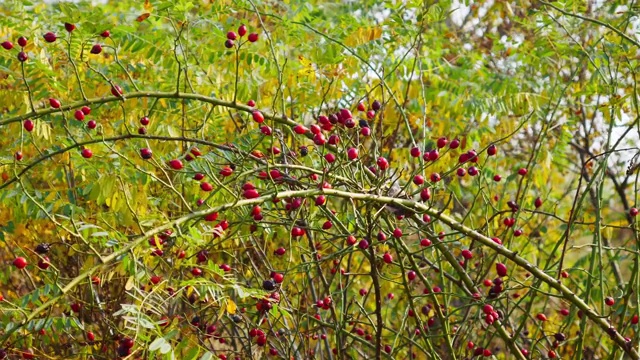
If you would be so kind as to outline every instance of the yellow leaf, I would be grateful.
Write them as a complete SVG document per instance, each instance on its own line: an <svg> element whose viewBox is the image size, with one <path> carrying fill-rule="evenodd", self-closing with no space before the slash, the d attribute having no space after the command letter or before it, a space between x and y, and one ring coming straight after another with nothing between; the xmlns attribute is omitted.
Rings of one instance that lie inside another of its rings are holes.
<svg viewBox="0 0 640 360"><path fill-rule="evenodd" d="M150 1L151 0L145 0L144 7L145 10L150 11L152 10L152 5Z"/></svg>
<svg viewBox="0 0 640 360"><path fill-rule="evenodd" d="M349 35L345 41L345 44L348 46L353 47L364 44L364 43L376 40L380 38L382 34L382 29L378 26L372 27L361 28L357 30L353 33Z"/></svg>
<svg viewBox="0 0 640 360"><path fill-rule="evenodd" d="M114 192L111 196L111 197L105 199L105 204L110 207L113 208L114 211L117 211L117 204L119 196L118 197L118 192Z"/></svg>
<svg viewBox="0 0 640 360"><path fill-rule="evenodd" d="M232 315L236 313L237 309L237 305L231 299L227 299L226 302L226 311L230 314Z"/></svg>
<svg viewBox="0 0 640 360"><path fill-rule="evenodd" d="M22 237L27 235L28 233L28 231L24 223L18 223L15 228L14 233L17 237Z"/></svg>
<svg viewBox="0 0 640 360"><path fill-rule="evenodd" d="M302 78L308 77L312 80L315 80L315 71L314 64L303 56L301 54L298 58L302 66L300 70L298 72L298 76Z"/></svg>

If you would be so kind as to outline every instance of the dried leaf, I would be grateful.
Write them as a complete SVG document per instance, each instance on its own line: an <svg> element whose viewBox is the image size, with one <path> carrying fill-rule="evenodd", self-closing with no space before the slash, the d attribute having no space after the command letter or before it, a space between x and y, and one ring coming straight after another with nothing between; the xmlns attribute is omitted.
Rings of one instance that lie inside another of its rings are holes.
<svg viewBox="0 0 640 360"><path fill-rule="evenodd" d="M147 19L150 15L150 13L144 13L142 14L136 18L137 23L138 22L141 22Z"/></svg>

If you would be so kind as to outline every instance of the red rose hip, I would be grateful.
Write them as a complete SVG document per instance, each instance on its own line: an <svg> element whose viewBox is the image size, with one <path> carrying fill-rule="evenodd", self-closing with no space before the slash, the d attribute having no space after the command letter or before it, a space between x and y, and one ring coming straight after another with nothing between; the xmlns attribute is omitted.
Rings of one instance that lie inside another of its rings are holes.
<svg viewBox="0 0 640 360"><path fill-rule="evenodd" d="M16 257L18 258L14 259L13 264L16 268L20 269L24 269L27 265L27 260L23 257Z"/></svg>
<svg viewBox="0 0 640 360"><path fill-rule="evenodd" d="M52 43L56 41L57 37L55 34L51 32L48 32L43 36L46 42Z"/></svg>
<svg viewBox="0 0 640 360"><path fill-rule="evenodd" d="M49 101L49 103L51 107L56 109L60 108L61 104L60 103L57 99L50 98Z"/></svg>
<svg viewBox="0 0 640 360"><path fill-rule="evenodd" d="M35 125L33 121L29 119L28 119L24 121L23 125L25 130L29 132L33 131Z"/></svg>

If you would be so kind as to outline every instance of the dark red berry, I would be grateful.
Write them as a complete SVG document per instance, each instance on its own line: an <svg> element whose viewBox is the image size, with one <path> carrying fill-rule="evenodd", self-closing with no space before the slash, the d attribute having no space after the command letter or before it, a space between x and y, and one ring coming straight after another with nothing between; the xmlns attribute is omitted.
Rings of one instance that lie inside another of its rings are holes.
<svg viewBox="0 0 640 360"><path fill-rule="evenodd" d="M376 112L373 110L368 110L366 114L367 118L371 120L375 118Z"/></svg>
<svg viewBox="0 0 640 360"><path fill-rule="evenodd" d="M247 28L243 23L240 27L239 25L238 32L239 36L242 37L247 34Z"/></svg>
<svg viewBox="0 0 640 360"><path fill-rule="evenodd" d="M410 151L410 155L415 158L420 157L421 153L420 149L417 147L413 147Z"/></svg>
<svg viewBox="0 0 640 360"><path fill-rule="evenodd" d="M280 273L277 273L273 275L273 280L277 283L282 283L284 279L284 275Z"/></svg>
<svg viewBox="0 0 640 360"><path fill-rule="evenodd" d="M505 264L501 263L497 263L496 266L496 270L498 275L502 277L506 276L507 274L507 268Z"/></svg>
<svg viewBox="0 0 640 360"><path fill-rule="evenodd" d="M262 123L264 122L264 118L263 114L259 111L254 111L252 114L253 120L258 123Z"/></svg>
<svg viewBox="0 0 640 360"><path fill-rule="evenodd" d="M48 243L40 243L42 244L38 244L35 249L35 252L42 255L48 253L50 250L50 244Z"/></svg>
<svg viewBox="0 0 640 360"><path fill-rule="evenodd" d="M42 269L40 270L45 270L49 268L51 264L48 257L45 256L39 260L37 264L38 268Z"/></svg>
<svg viewBox="0 0 640 360"><path fill-rule="evenodd" d="M61 103L56 99L50 98L49 101L50 106L53 108L57 109L61 107Z"/></svg>
<svg viewBox="0 0 640 360"><path fill-rule="evenodd" d="M113 96L120 97L123 95L123 90L117 85L113 85L111 88L111 93Z"/></svg>
<svg viewBox="0 0 640 360"><path fill-rule="evenodd" d="M358 157L358 152L356 148L349 148L347 151L347 155L349 160L356 160Z"/></svg>
<svg viewBox="0 0 640 360"><path fill-rule="evenodd" d="M140 154L142 158L146 160L151 158L152 156L152 152L150 149L146 148L142 148L140 151Z"/></svg>
<svg viewBox="0 0 640 360"><path fill-rule="evenodd" d="M488 147L487 152L488 155L491 156L495 155L497 152L497 147L493 144Z"/></svg>
<svg viewBox="0 0 640 360"><path fill-rule="evenodd" d="M559 333L554 334L554 338L559 342L565 341L566 339L566 335L562 333L559 332Z"/></svg>
<svg viewBox="0 0 640 360"><path fill-rule="evenodd" d="M79 121L83 121L85 119L85 115L83 111L81 110L76 110L74 113L74 118Z"/></svg>
<svg viewBox="0 0 640 360"><path fill-rule="evenodd" d="M605 304L608 306L613 306L615 302L613 298L612 297L609 297L605 298Z"/></svg>
<svg viewBox="0 0 640 360"><path fill-rule="evenodd" d="M92 54L100 54L102 51L102 46L99 44L94 44L91 49L90 52Z"/></svg>
<svg viewBox="0 0 640 360"><path fill-rule="evenodd" d="M33 131L35 124L32 120L28 119L24 121L23 126L25 130L29 132Z"/></svg>
<svg viewBox="0 0 640 360"><path fill-rule="evenodd" d="M386 158L382 157L379 157L376 162L376 163L380 169L384 171L385 170L389 167L389 164Z"/></svg>
<svg viewBox="0 0 640 360"><path fill-rule="evenodd" d="M57 37L54 33L50 32L46 32L48 33L44 34L44 38L46 42L52 43L56 41Z"/></svg>
<svg viewBox="0 0 640 360"><path fill-rule="evenodd" d="M431 194L430 189L426 187L422 189L420 193L420 197L422 201L427 201L431 198Z"/></svg>
<svg viewBox="0 0 640 360"><path fill-rule="evenodd" d="M173 159L169 161L169 166L174 170L181 170L183 167L183 162L178 159Z"/></svg>

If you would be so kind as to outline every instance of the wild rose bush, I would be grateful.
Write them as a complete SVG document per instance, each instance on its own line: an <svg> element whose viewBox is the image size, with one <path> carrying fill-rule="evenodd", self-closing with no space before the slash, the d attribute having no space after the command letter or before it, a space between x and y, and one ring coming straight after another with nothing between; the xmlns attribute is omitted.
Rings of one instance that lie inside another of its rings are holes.
<svg viewBox="0 0 640 360"><path fill-rule="evenodd" d="M2 79L0 233L3 260L0 358L165 358L169 359L332 358L450 359L480 357L511 359L637 357L638 261L637 253L638 115L635 77L637 44L630 25L636 15L613 4L582 9L576 4L502 2L465 4L381 3L337 4L325 2L260 3L120 2L102 4L3 4L0 62Z"/></svg>

